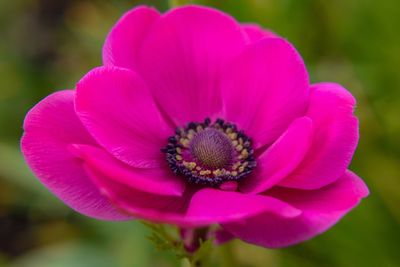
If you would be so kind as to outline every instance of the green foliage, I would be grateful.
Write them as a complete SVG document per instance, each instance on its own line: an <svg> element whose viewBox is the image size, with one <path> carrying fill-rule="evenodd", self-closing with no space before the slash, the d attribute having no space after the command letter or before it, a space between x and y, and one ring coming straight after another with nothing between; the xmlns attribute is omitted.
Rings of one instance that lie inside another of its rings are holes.
<svg viewBox="0 0 400 267"><path fill-rule="evenodd" d="M169 0L169 3L170 7L174 7L184 5L193 3L193 1L189 0Z"/></svg>
<svg viewBox="0 0 400 267"><path fill-rule="evenodd" d="M163 251L173 253L178 260L187 259L192 266L200 267L207 267L208 265L211 253L214 246L214 239L203 240L199 240L200 246L195 252L191 253L185 250L184 244L180 237L178 233L179 229L173 226L161 224L157 224L144 221L142 221L142 224L149 228L151 232L148 238L155 246L159 251Z"/></svg>
<svg viewBox="0 0 400 267"><path fill-rule="evenodd" d="M200 267L200 266L204 267L208 266L208 265L210 261L210 255L214 246L214 239L209 239L205 241L200 240L200 246L196 252L192 255L191 254L190 262L191 262L193 266Z"/></svg>
<svg viewBox="0 0 400 267"><path fill-rule="evenodd" d="M148 237L149 240L152 241L156 248L161 251L166 251L174 253L177 259L191 258L191 255L185 250L184 245L182 241L177 235L172 233L172 231L177 231L176 227L168 226L162 224L158 224L142 221L142 224L149 228L151 230L151 234Z"/></svg>

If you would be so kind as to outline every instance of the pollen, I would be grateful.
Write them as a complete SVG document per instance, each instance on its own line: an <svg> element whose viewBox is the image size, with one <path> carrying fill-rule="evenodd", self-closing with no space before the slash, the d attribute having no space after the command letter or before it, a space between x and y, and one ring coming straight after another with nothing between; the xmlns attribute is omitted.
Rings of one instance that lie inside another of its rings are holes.
<svg viewBox="0 0 400 267"><path fill-rule="evenodd" d="M243 148L243 146L241 145L237 145L236 148L237 151L241 151Z"/></svg>

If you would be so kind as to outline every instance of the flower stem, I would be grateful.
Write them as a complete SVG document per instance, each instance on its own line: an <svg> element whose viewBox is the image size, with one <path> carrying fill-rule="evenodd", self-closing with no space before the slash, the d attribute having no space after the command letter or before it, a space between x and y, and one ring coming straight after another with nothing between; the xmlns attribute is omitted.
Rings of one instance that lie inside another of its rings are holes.
<svg viewBox="0 0 400 267"><path fill-rule="evenodd" d="M171 7L175 7L183 5L190 4L194 1L190 0L169 0L169 6Z"/></svg>

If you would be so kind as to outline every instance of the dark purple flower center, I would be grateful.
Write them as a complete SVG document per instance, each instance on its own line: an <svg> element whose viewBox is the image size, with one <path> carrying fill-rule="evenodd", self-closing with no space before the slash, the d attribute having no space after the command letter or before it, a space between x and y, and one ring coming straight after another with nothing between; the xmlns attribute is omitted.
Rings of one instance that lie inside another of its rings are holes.
<svg viewBox="0 0 400 267"><path fill-rule="evenodd" d="M168 145L162 149L166 156L169 165L175 174L186 177L188 181L196 184L217 186L226 181L239 181L252 172L256 166L256 162L253 156L253 150L251 144L251 140L242 132L237 130L236 125L217 119L213 124L208 118L204 122L200 123L191 122L185 127L180 127L176 129L176 134L168 139Z"/></svg>
<svg viewBox="0 0 400 267"><path fill-rule="evenodd" d="M192 139L189 146L191 152L195 159L200 163L205 166L209 168L222 168L227 165L232 161L233 149L232 143L228 136L222 132L216 129L212 128L207 128L195 134Z"/></svg>

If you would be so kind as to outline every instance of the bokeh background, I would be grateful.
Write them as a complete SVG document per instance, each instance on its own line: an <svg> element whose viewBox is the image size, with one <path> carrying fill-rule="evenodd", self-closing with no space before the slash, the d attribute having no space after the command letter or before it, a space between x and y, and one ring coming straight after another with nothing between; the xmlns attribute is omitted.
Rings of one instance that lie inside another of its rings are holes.
<svg viewBox="0 0 400 267"><path fill-rule="evenodd" d="M287 38L298 48L308 66L312 82L336 81L348 88L358 99L357 114L361 122L361 138L351 168L364 178L371 190L371 196L328 232L308 242L283 250L268 250L237 241L219 248L216 254L235 251L232 262L215 260L215 266L258 266L293 267L297 266L352 267L359 266L400 267L400 15L400 6L398 0L337 0L333 1L303 0L277 0L203 1L194 3L214 6L229 13L242 22L257 22ZM146 1L110 0L106 1L50 0L0 0L0 267L88 267L181 266L171 253L156 251L146 237L150 232L138 222L113 223L96 221L74 213L48 192L33 176L24 163L19 150L19 143L24 115L34 104L53 91L73 87L80 77L93 67L101 64L101 47L108 30L125 11L140 3L153 5L163 11L168 8L168 1Z"/></svg>

